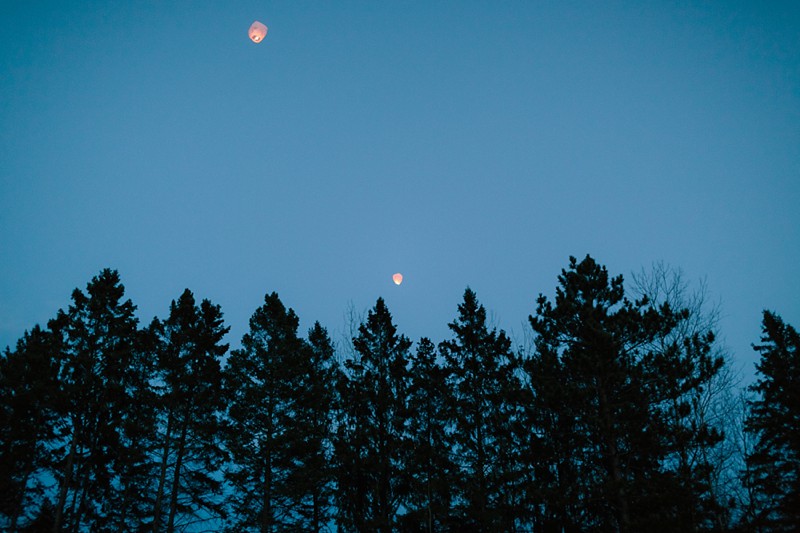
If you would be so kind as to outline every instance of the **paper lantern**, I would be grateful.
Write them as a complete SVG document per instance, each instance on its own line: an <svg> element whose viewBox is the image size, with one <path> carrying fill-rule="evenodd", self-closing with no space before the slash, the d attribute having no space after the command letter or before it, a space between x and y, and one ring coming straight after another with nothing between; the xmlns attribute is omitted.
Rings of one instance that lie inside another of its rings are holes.
<svg viewBox="0 0 800 533"><path fill-rule="evenodd" d="M250 27L248 33L249 37L254 43L258 43L262 41L266 35L268 30L267 26L262 23L258 21L254 21Z"/></svg>
<svg viewBox="0 0 800 533"><path fill-rule="evenodd" d="M398 273L395 273L392 277L393 281L396 285L400 285L402 283L403 279L403 278L402 274Z"/></svg>

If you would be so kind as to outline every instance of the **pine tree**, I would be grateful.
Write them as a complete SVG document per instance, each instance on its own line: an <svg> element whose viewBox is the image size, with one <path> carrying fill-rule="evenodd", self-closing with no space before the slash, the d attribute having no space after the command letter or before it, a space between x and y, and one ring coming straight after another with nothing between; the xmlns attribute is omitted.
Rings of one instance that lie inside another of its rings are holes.
<svg viewBox="0 0 800 533"><path fill-rule="evenodd" d="M370 492L373 482L373 473L363 462L370 452L371 443L368 428L371 423L370 416L371 409L368 391L361 386L365 379L365 368L356 354L342 362L343 370L339 373L336 388L338 402L336 416L334 442L334 451L336 490L335 496L337 530L346 532L367 530Z"/></svg>
<svg viewBox="0 0 800 533"><path fill-rule="evenodd" d="M162 321L154 320L150 327L157 359L157 403L158 433L153 452L157 458L157 467L154 473L155 498L152 509L152 527L154 532L161 531L173 532L187 522L212 519L224 515L221 503L222 480L220 471L224 456L219 437L220 413L224 407L224 398L220 393L222 379L221 360L229 347L221 341L230 329L224 326L221 308L204 299L198 307L191 291L186 289L177 301L171 301L169 318Z"/></svg>
<svg viewBox="0 0 800 533"><path fill-rule="evenodd" d="M399 507L406 494L404 468L406 410L408 353L411 343L405 336L399 335L384 300L380 297L353 339L355 355L345 361L346 374L340 386L343 413L339 423L336 447L338 469L338 525L345 530L390 532L396 527Z"/></svg>
<svg viewBox="0 0 800 533"><path fill-rule="evenodd" d="M274 292L265 296L264 304L256 310L250 320L250 331L242 338L242 348L232 352L225 373L225 387L230 399L225 435L232 462L226 476L233 489L230 499L232 514L230 522L233 530L266 532L289 529L319 529L328 515L329 474L324 466L331 399L332 348L325 332L318 324L310 331L310 344L297 336L298 318L292 309L287 309Z"/></svg>
<svg viewBox="0 0 800 533"><path fill-rule="evenodd" d="M155 367L155 355L148 345L146 333L138 330L128 365L124 372L124 379L116 391L118 404L123 405L118 430L120 441L116 456L112 463L115 480L115 489L110 492L107 507L106 528L120 531L138 529L150 519L152 507L153 480L155 468L152 452L156 438L156 399L152 383Z"/></svg>
<svg viewBox="0 0 800 533"><path fill-rule="evenodd" d="M538 300L537 316L530 318L536 337L536 352L527 365L532 396L529 415L536 437L533 441L536 480L531 499L537 503L537 519L546 529L558 524L568 530L596 529L625 532L669 526L677 531L698 529L704 525L695 512L703 507L697 496L704 490L691 485L700 478L694 473L681 472L680 456L689 442L700 447L713 445L719 440L708 423L694 427L683 422L690 411L683 402L713 377L721 363L708 356L709 337L697 336L668 344L668 349L654 349L657 339L665 339L685 314L665 305L655 308L644 299L632 302L625 298L622 277L610 278L606 269L587 256L581 263L570 257L570 268L561 272L554 305L541 295Z"/></svg>
<svg viewBox="0 0 800 533"><path fill-rule="evenodd" d="M331 511L333 504L333 487L334 471L331 465L332 459L332 434L335 409L337 402L335 386L338 379L339 370L335 359L335 350L326 330L316 321L314 325L309 331L307 346L308 354L307 367L302 379L297 385L301 388L298 400L298 411L302 420L301 429L305 436L297 450L299 467L294 474L302 505L299 511L304 519L302 523L304 530L316 532L324 529L331 518Z"/></svg>
<svg viewBox="0 0 800 533"><path fill-rule="evenodd" d="M408 427L406 471L409 494L405 504L409 510L402 519L404 529L430 532L447 530L450 526L450 509L453 497L453 486L456 479L455 466L450 456L450 441L447 402L448 396L446 371L437 361L438 352L435 345L426 337L418 342L416 353L410 357L408 396Z"/></svg>
<svg viewBox="0 0 800 533"><path fill-rule="evenodd" d="M58 422L60 415L60 388L57 380L58 366L58 347L55 343L58 337L36 325L30 332L26 332L18 342L14 351L7 349L0 360L0 495L0 515L4 516L9 531L14 531L37 510L35 505L44 497L46 485L42 480L51 463L50 445L58 438Z"/></svg>
<svg viewBox="0 0 800 533"><path fill-rule="evenodd" d="M63 423L66 429L64 454L58 460L56 476L59 487L54 513L54 531L85 529L115 528L115 511L125 490L126 481L118 476L125 469L122 463L130 451L125 433L125 422L135 409L130 397L131 369L136 367L137 320L134 315L135 307L130 300L123 301L124 288L116 271L105 269L86 286L88 295L77 289L72 294L73 303L67 313L60 312L56 320L63 324L63 349L59 379L63 386L65 415Z"/></svg>
<svg viewBox="0 0 800 533"><path fill-rule="evenodd" d="M452 452L459 470L453 487L457 492L454 502L455 509L461 528L476 531L508 531L514 529L520 509L518 487L522 474L518 462L515 429L518 422L518 391L521 387L516 374L516 360L511 350L511 342L504 332L489 328L485 308L479 304L475 293L469 288L465 290L463 303L458 306L459 315L449 326L456 337L439 345L445 361L448 378L450 424L452 429Z"/></svg>
<svg viewBox="0 0 800 533"><path fill-rule="evenodd" d="M537 339L535 353L523 363L528 377L527 382L530 388L524 423L531 429L524 456L529 466L529 483L525 496L525 502L537 531L549 532L553 531L576 532L582 531L590 524L582 508L580 483L585 481L579 467L588 461L582 454L588 445L584 443L584 434L576 419L575 409L570 402L572 392L569 388L568 378L559 358L558 344L545 342L541 337Z"/></svg>
<svg viewBox="0 0 800 533"><path fill-rule="evenodd" d="M775 313L765 311L763 315L761 344L753 346L760 354L760 360L757 364L758 379L750 388L758 397L750 403L750 413L746 421L746 430L756 437L754 449L747 457L747 469L745 481L754 495L752 525L757 531L800 531L800 335L791 325L787 324Z"/></svg>

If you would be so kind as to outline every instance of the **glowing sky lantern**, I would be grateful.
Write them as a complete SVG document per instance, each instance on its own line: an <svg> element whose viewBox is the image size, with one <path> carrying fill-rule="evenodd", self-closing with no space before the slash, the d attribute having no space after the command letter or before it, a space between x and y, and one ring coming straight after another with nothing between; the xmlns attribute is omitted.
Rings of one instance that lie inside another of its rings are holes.
<svg viewBox="0 0 800 533"><path fill-rule="evenodd" d="M258 21L254 21L250 27L248 33L249 37L253 42L258 43L262 41L266 35L268 30L267 26L262 23Z"/></svg>
<svg viewBox="0 0 800 533"><path fill-rule="evenodd" d="M400 285L402 283L403 279L403 275L400 273L395 273L392 277L393 281L396 285Z"/></svg>

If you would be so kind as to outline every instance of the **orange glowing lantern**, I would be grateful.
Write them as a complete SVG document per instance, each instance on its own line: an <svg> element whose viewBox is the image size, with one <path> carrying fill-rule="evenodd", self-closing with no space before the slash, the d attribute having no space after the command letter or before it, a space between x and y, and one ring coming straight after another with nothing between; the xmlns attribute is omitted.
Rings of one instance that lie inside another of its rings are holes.
<svg viewBox="0 0 800 533"><path fill-rule="evenodd" d="M248 33L250 38L254 43L258 43L262 41L266 35L268 31L267 26L262 23L258 21L254 21L250 27Z"/></svg>
<svg viewBox="0 0 800 533"><path fill-rule="evenodd" d="M392 277L393 281L396 285L400 285L402 283L403 279L403 275L400 273L395 273Z"/></svg>

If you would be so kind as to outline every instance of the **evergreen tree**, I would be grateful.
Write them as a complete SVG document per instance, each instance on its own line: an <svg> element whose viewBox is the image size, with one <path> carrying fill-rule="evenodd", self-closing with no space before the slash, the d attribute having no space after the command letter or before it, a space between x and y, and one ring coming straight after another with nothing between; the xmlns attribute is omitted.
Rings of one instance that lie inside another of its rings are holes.
<svg viewBox="0 0 800 533"><path fill-rule="evenodd" d="M336 388L338 403L336 414L334 449L336 488L335 498L337 515L336 520L338 530L346 532L362 532L367 530L369 507L369 496L372 485L373 472L363 462L370 452L370 436L366 428L371 424L370 415L371 408L367 390L360 386L365 380L365 368L356 353L343 361L343 370L339 373Z"/></svg>
<svg viewBox="0 0 800 533"><path fill-rule="evenodd" d="M606 269L587 256L582 262L570 257L570 268L561 272L554 305L543 296L538 299L537 315L530 320L536 335L536 352L527 364L532 397L529 414L535 437L531 444L538 458L533 468L537 479L529 497L537 508L537 521L547 530L557 525L569 530L637 531L652 528L685 531L705 527L697 494L707 492L707 487L697 487L692 484L703 477L694 472L682 472L681 454L691 446L713 446L720 438L708 424L685 424L689 411L685 400L708 383L722 363L709 356L711 337L698 335L670 343L667 349L654 349L656 339L665 339L686 313L673 311L667 304L655 308L644 299L632 302L625 298L622 277L610 278Z"/></svg>
<svg viewBox="0 0 800 533"><path fill-rule="evenodd" d="M333 419L337 400L335 387L339 370L336 364L334 347L326 330L316 321L314 326L309 330L307 348L309 352L305 374L297 385L302 388L298 403L298 411L305 422L301 427L305 436L298 448L298 467L294 475L302 503L299 511L304 519L302 523L305 530L315 532L323 530L332 517L333 495L332 441Z"/></svg>
<svg viewBox="0 0 800 533"><path fill-rule="evenodd" d="M44 497L46 485L42 480L51 463L50 447L58 435L58 422L60 414L60 391L57 379L58 371L58 347L54 342L58 337L36 326L18 341L14 352L7 349L0 359L0 495L0 515L5 517L5 523L9 531L14 531L37 510L35 504Z"/></svg>
<svg viewBox="0 0 800 533"><path fill-rule="evenodd" d="M450 456L450 441L447 402L447 378L445 370L437 361L438 352L435 345L425 337L418 343L416 353L410 357L410 367L408 393L408 444L406 473L408 477L409 493L406 503L408 511L403 518L403 529L432 532L448 530L450 526L450 509L453 497L453 484L456 479L455 466Z"/></svg>
<svg viewBox="0 0 800 533"><path fill-rule="evenodd" d="M293 310L285 308L276 293L265 295L264 304L256 310L250 320L250 331L242 338L242 349L233 351L225 372L225 387L230 398L226 438L231 457L231 464L226 476L234 489L229 499L232 510L231 529L238 531L318 530L328 516L327 501L330 489L329 472L325 467L327 434L330 421L331 396L332 348L326 333L318 324L310 331L310 344L297 336L298 319Z"/></svg>
<svg viewBox="0 0 800 533"><path fill-rule="evenodd" d="M535 531L550 532L560 531L569 532L584 531L590 523L581 504L582 498L581 484L586 481L580 470L580 466L589 460L582 455L588 446L584 441L584 432L576 419L575 408L570 403L571 399L566 372L559 359L558 344L546 342L537 337L535 353L523 363L528 375L527 382L530 388L526 413L526 424L531 430L524 456L530 466L531 479L527 488L525 502L532 516L532 521L536 526Z"/></svg>
<svg viewBox="0 0 800 533"><path fill-rule="evenodd" d="M155 370L155 356L148 343L146 333L139 330L123 382L117 391L119 403L125 406L119 421L120 444L112 465L115 477L115 490L111 492L107 507L106 528L119 531L140 529L150 518L153 502L152 494L155 467L152 453L156 440L156 401L152 380Z"/></svg>
<svg viewBox="0 0 800 533"><path fill-rule="evenodd" d="M124 462L131 452L125 433L126 421L136 409L131 397L131 369L136 368L137 320L134 316L135 307L130 300L123 301L124 288L116 271L105 269L87 285L87 295L77 289L72 294L73 303L67 313L60 312L56 321L63 324L63 349L59 380L63 386L65 417L64 454L58 458L56 477L59 487L54 513L54 531L116 528L117 511L124 500L127 480L118 476L125 468Z"/></svg>
<svg viewBox="0 0 800 533"><path fill-rule="evenodd" d="M510 347L510 341L504 332L488 328L485 307L480 305L474 292L468 288L464 294L464 302L458 306L459 315L449 326L456 338L440 343L440 350L445 360L448 379L450 425L452 430L452 452L459 470L453 487L456 491L454 506L461 528L473 531L509 531L515 529L519 511L519 484L523 476L517 456L517 436L514 429L518 423L518 392L521 386L516 374L516 361Z"/></svg>
<svg viewBox="0 0 800 533"><path fill-rule="evenodd" d="M756 437L754 449L747 457L747 469L745 481L754 496L753 512L750 518L754 528L759 531L800 531L800 334L790 325L786 323L776 314L765 310L763 315L761 344L753 346L760 354L760 360L757 364L758 379L750 388L758 397L750 403L750 413L746 421L746 430Z"/></svg>
<svg viewBox="0 0 800 533"><path fill-rule="evenodd" d="M224 406L224 398L220 393L222 379L221 360L229 347L221 341L230 328L225 327L220 307L205 299L198 306L191 291L186 289L177 301L171 301L169 318L163 321L154 320L149 329L157 356L157 402L158 434L152 451L157 459L155 494L152 510L152 530L172 532L189 522L212 519L224 515L221 500L222 480L220 470L225 457L219 438L220 424L219 416Z"/></svg>
<svg viewBox="0 0 800 533"><path fill-rule="evenodd" d="M399 507L405 496L405 467L406 401L408 382L407 365L410 342L405 336L397 334L397 329L383 299L379 298L353 340L355 355L344 362L346 371L340 386L343 413L339 422L336 449L338 469L338 525L345 531L391 531L396 527Z"/></svg>

